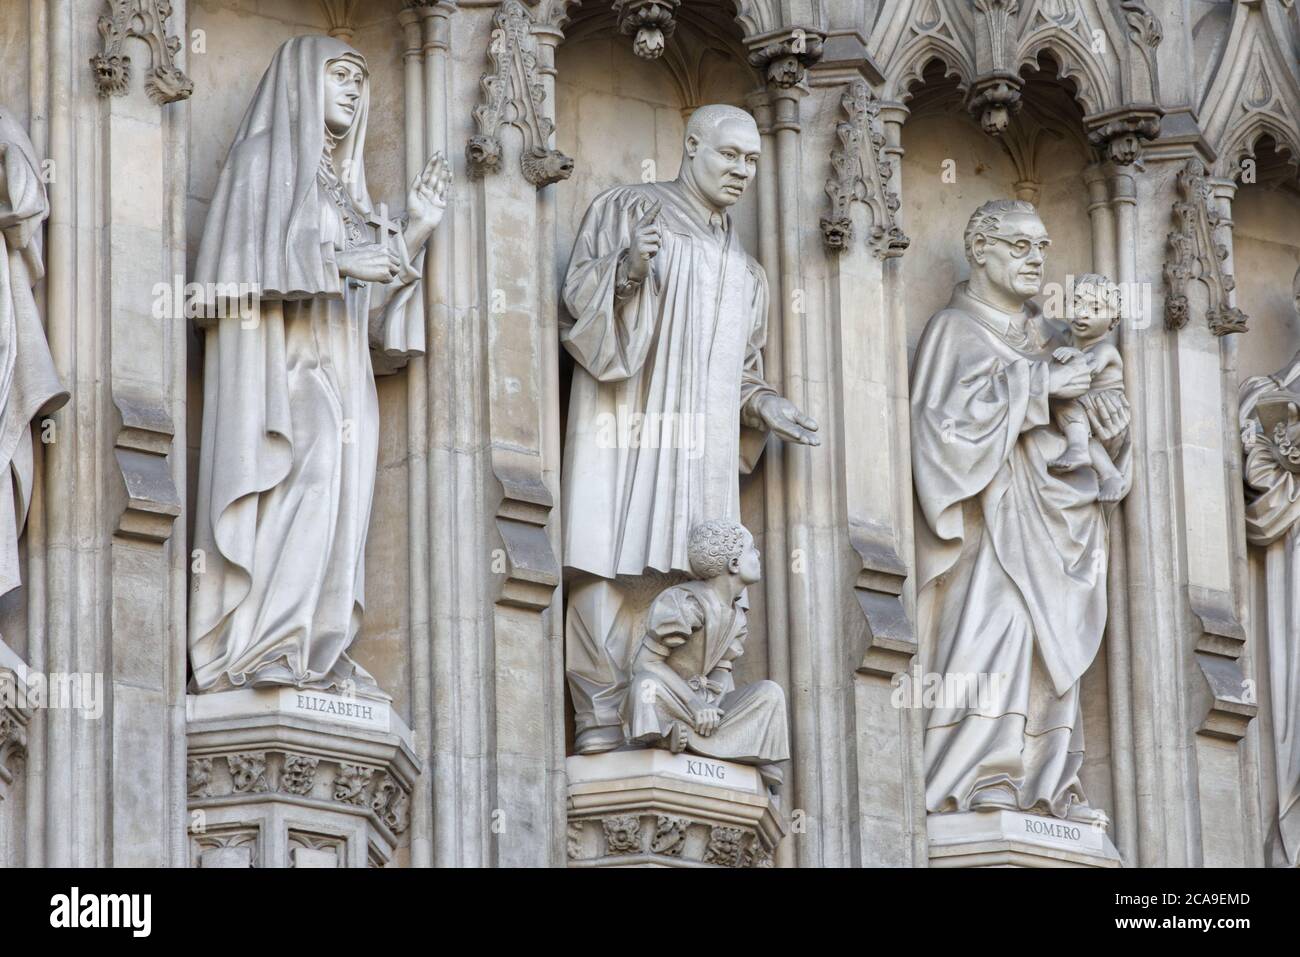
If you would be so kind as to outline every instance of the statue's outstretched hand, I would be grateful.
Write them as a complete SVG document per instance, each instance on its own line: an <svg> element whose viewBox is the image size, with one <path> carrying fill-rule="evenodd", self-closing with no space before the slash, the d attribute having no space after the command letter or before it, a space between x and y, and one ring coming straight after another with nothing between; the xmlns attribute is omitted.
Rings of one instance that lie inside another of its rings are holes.
<svg viewBox="0 0 1300 957"><path fill-rule="evenodd" d="M420 234L428 234L441 222L447 205L452 178L451 166L441 152L435 152L424 169L413 181L407 195L407 210L411 229Z"/></svg>
<svg viewBox="0 0 1300 957"><path fill-rule="evenodd" d="M819 427L815 420L798 409L793 402L786 398L775 394L766 394L758 399L755 411L768 429L787 441L812 446L820 446L820 440L816 433Z"/></svg>

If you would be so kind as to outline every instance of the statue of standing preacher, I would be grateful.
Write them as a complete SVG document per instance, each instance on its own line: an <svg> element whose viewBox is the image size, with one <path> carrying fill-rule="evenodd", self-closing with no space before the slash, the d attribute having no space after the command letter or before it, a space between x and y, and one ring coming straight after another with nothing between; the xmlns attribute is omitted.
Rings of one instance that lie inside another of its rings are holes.
<svg viewBox="0 0 1300 957"><path fill-rule="evenodd" d="M767 283L762 267L742 249L728 212L754 177L762 143L754 119L738 108L710 104L695 111L688 122L678 179L613 188L594 199L576 238L562 293L568 313L561 339L575 362L563 466L564 563L571 576L566 624L566 668L575 709L577 753L595 753L624 745L625 733L619 711L644 602L665 585L689 577L688 536L703 520L739 520L739 473L753 468L769 430L790 441L817 446L816 423L764 382L762 364L768 309Z"/></svg>

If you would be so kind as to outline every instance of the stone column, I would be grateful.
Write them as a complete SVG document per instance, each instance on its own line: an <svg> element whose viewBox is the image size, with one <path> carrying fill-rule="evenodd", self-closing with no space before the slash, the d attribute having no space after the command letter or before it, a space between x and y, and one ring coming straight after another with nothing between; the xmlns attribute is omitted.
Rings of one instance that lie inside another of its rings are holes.
<svg viewBox="0 0 1300 957"><path fill-rule="evenodd" d="M1237 522L1225 481L1229 455L1237 453L1223 410L1232 404L1224 392L1222 344L1207 322L1214 305L1192 294L1184 326L1171 329L1166 322L1166 285L1158 280L1173 255L1164 237L1179 226L1174 204L1189 201L1181 174L1197 155L1189 141L1173 138L1149 145L1142 175L1125 166L1114 170L1111 187L1116 207L1119 279L1152 282L1151 308L1133 319L1120 340L1134 417L1135 486L1124 505L1128 555L1128 631L1132 644L1132 709L1138 819L1135 863L1145 866L1215 866L1250 863L1259 856L1257 810L1242 783L1244 757L1240 744L1256 706L1246 701L1240 660L1244 644L1240 599L1232 568L1232 529ZM1169 815L1169 807L1189 807L1188 815Z"/></svg>

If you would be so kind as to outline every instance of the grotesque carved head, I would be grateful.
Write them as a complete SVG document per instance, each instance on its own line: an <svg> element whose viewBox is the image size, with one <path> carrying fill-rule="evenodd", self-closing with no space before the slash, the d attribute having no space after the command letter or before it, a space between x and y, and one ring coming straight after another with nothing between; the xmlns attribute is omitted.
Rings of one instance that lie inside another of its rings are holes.
<svg viewBox="0 0 1300 957"><path fill-rule="evenodd" d="M966 256L972 267L972 289L981 286L996 294L1000 300L1022 303L1040 292L1046 248L1051 244L1047 232L1033 205L1023 200L994 200L981 205L969 220L964 236Z"/></svg>
<svg viewBox="0 0 1300 957"><path fill-rule="evenodd" d="M755 120L746 112L733 106L715 104L700 107L691 116L686 129L681 177L694 185L706 201L718 211L730 206L739 200L755 173L761 149L761 141Z"/></svg>
<svg viewBox="0 0 1300 957"><path fill-rule="evenodd" d="M726 574L737 575L744 584L751 584L761 579L761 559L751 534L743 525L732 521L710 520L692 527L688 542L688 556L691 568L698 578L707 579Z"/></svg>

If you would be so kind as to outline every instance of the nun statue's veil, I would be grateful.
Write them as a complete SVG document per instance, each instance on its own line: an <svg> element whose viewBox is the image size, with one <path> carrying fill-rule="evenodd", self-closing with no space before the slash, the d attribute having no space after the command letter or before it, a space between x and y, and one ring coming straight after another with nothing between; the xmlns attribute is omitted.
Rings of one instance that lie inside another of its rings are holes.
<svg viewBox="0 0 1300 957"><path fill-rule="evenodd" d="M205 301L212 302L211 290L220 285L239 284L261 298L286 300L341 295L341 285L331 245L323 241L320 232L318 173L325 156L327 134L324 103L326 64L341 57L354 61L365 71L365 58L344 41L326 36L301 36L289 40L280 47L263 77L235 137L215 190L201 241L193 279L205 289ZM334 147L335 166L357 210L368 217L371 212L363 155L368 110L369 80L367 75L352 126Z"/></svg>

